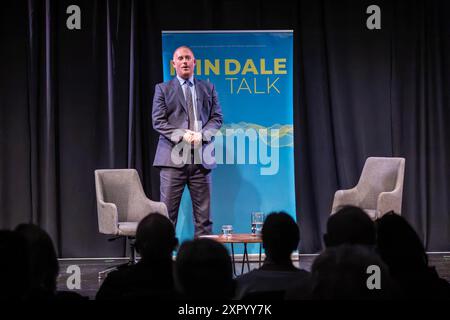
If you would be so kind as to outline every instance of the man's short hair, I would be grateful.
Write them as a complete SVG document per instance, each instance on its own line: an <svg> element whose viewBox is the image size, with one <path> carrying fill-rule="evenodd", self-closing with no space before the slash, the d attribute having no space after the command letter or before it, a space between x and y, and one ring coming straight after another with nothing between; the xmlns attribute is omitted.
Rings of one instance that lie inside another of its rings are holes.
<svg viewBox="0 0 450 320"><path fill-rule="evenodd" d="M324 236L325 245L328 247L344 244L354 244L375 246L376 236L375 224L366 212L361 208L353 206L345 206L329 217L327 224L327 232Z"/></svg>
<svg viewBox="0 0 450 320"><path fill-rule="evenodd" d="M171 221L166 217L158 213L151 213L142 219L137 228L136 235L136 243L135 241L136 250L141 254L142 258L147 260L156 259L167 258L175 248L177 244L177 240L175 236L175 230Z"/></svg>
<svg viewBox="0 0 450 320"><path fill-rule="evenodd" d="M233 280L231 259L227 250L222 244L211 239L200 238L192 241L185 241L180 247L177 255L175 267L178 289L187 297L193 299L204 299L208 300L215 299L230 299L234 294L234 280Z"/></svg>
<svg viewBox="0 0 450 320"><path fill-rule="evenodd" d="M284 258L289 255L295 250L296 250L300 239L300 235L298 225L290 215L284 212L273 212L266 217L262 230L262 236L263 244L267 254L273 258Z"/></svg>
<svg viewBox="0 0 450 320"><path fill-rule="evenodd" d="M195 57L194 52L190 47L186 45L183 45L178 47L173 51L172 58L175 54L175 52L182 48L188 49L192 54L194 58L194 55Z"/></svg>

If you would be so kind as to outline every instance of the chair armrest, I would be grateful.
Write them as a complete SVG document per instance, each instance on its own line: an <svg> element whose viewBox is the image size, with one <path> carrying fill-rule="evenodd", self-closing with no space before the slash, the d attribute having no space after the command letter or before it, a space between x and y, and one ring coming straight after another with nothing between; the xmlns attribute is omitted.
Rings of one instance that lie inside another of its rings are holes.
<svg viewBox="0 0 450 320"><path fill-rule="evenodd" d="M339 210L342 206L349 205L353 205L358 206L360 202L360 198L356 187L355 187L351 189L340 190L336 191L334 198L332 209L332 214Z"/></svg>
<svg viewBox="0 0 450 320"><path fill-rule="evenodd" d="M98 199L97 205L98 221L99 226L99 230L101 233L114 235L118 234L118 214L116 205L112 203L108 203Z"/></svg>
<svg viewBox="0 0 450 320"><path fill-rule="evenodd" d="M401 214L402 196L402 186L397 186L393 191L387 192L383 192L378 196L377 205L377 218L381 218L384 214L390 211L393 211L398 214Z"/></svg>
<svg viewBox="0 0 450 320"><path fill-rule="evenodd" d="M142 200L143 207L141 207L141 210L134 215L133 219L137 222L139 222L150 213L158 213L168 217L168 211L166 206L163 202L159 202L151 200L146 197L146 198Z"/></svg>
<svg viewBox="0 0 450 320"><path fill-rule="evenodd" d="M159 213L167 217L168 218L169 218L167 206L166 207L165 203L161 202L154 202L159 206L158 211Z"/></svg>

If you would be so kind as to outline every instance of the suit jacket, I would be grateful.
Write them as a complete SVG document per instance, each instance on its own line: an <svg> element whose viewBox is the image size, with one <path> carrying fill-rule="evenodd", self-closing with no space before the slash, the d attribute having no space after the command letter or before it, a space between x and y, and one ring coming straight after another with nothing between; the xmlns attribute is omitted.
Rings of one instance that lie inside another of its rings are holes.
<svg viewBox="0 0 450 320"><path fill-rule="evenodd" d="M185 160L181 163L174 163L171 157L172 150L176 146L181 147L183 134L188 127L188 112L182 88L177 78L175 78L167 82L156 84L152 112L153 127L160 135L153 165L167 167L181 167L185 165ZM208 82L194 78L197 101L197 120L201 121L202 129L202 151L208 146L208 154L212 156L207 159L202 159L202 165L207 169L211 169L217 166L214 156L214 145L209 145L214 143L214 134L221 128L223 121L222 112L214 85Z"/></svg>

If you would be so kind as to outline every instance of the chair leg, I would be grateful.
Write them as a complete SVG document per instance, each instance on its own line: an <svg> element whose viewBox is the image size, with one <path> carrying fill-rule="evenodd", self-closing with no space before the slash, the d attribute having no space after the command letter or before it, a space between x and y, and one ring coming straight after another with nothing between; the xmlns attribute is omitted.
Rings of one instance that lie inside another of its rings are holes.
<svg viewBox="0 0 450 320"><path fill-rule="evenodd" d="M127 237L128 243L129 241L130 251L130 255L129 260L125 263L111 267L99 272L98 275L98 279L101 280L111 272L123 267L133 265L136 263L135 241L135 237Z"/></svg>
<svg viewBox="0 0 450 320"><path fill-rule="evenodd" d="M129 244L130 248L130 253L129 264L132 265L136 263L136 258L135 243L135 239L130 237L128 237Z"/></svg>
<svg viewBox="0 0 450 320"><path fill-rule="evenodd" d="M100 280L104 278L111 272L117 270L121 267L128 265L129 265L129 262L122 264L111 267L99 272L98 273L98 279Z"/></svg>

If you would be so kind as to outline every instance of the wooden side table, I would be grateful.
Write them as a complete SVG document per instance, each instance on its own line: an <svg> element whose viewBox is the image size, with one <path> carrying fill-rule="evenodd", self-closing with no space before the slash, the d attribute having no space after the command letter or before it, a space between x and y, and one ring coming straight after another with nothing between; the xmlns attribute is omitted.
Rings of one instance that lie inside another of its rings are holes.
<svg viewBox="0 0 450 320"><path fill-rule="evenodd" d="M234 243L242 243L244 246L244 252L242 262L241 275L244 271L244 267L246 263L248 271L250 271L250 266L247 248L247 244L252 243L259 243L259 266L261 266L262 241L261 235L245 234L233 234L227 237L223 235L214 235L200 236L203 238L209 238L224 244L231 244L231 253L233 272L235 276L237 276L235 263L234 248Z"/></svg>

